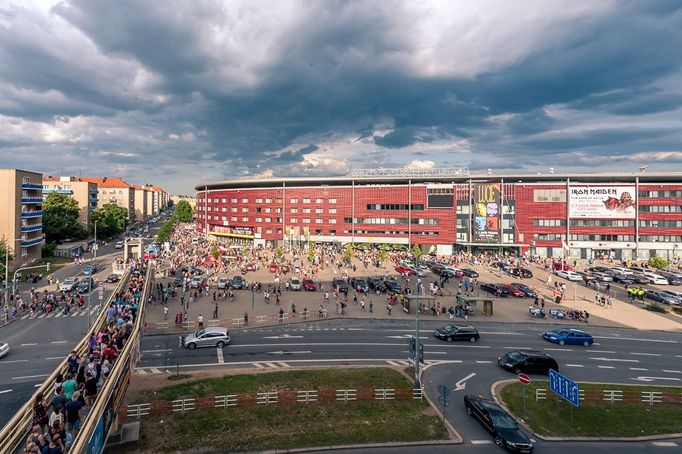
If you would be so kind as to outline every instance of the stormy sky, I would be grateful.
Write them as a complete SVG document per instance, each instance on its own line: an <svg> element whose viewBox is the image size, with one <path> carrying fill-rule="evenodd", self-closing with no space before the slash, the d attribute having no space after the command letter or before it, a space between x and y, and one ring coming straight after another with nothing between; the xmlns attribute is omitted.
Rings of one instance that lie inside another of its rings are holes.
<svg viewBox="0 0 682 454"><path fill-rule="evenodd" d="M122 176L132 183L155 183L174 193L189 193L201 182L244 177L344 175L354 168L467 166L473 171L545 173L550 166L558 172L633 171L646 164L650 171L682 170L682 4L678 1L506 1L396 1L116 0L26 1L0 0L0 167L16 167L52 175Z"/></svg>

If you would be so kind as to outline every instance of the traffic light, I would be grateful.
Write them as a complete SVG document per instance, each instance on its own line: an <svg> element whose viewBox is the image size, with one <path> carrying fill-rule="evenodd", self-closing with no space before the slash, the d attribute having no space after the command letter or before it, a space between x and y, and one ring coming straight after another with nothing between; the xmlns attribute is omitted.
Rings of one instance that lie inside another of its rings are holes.
<svg viewBox="0 0 682 454"><path fill-rule="evenodd" d="M51 263L52 262L47 262L46 265L46 270L49 274Z"/></svg>
<svg viewBox="0 0 682 454"><path fill-rule="evenodd" d="M413 336L408 339L409 349L409 358L410 360L414 360L416 356L416 340Z"/></svg>

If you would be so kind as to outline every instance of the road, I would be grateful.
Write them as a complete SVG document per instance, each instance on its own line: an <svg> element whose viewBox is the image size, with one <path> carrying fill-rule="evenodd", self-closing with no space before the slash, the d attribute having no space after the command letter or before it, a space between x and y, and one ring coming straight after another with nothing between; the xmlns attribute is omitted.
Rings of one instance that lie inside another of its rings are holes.
<svg viewBox="0 0 682 454"><path fill-rule="evenodd" d="M464 413L460 398L466 393L490 395L490 386L496 381L516 377L495 365L497 357L513 349L528 349L543 350L557 359L562 372L575 380L668 385L682 385L682 333L647 332L618 328L600 328L594 331L595 343L592 347L554 345L542 340L540 333L551 325L515 324L513 331L498 323L475 323L482 336L478 343L447 343L436 340L430 332L443 323L423 322L421 335L427 366L422 377L427 394L435 401L437 386L442 383L454 388L457 381L469 376L463 391L453 391L452 405L446 409L446 417L465 439L465 448L488 452L498 452L489 435ZM332 320L233 333L232 343L220 352L215 348L205 348L192 351L178 348L178 336L147 336L142 343L142 358L138 372L143 374L226 368L283 369L307 365L380 365L407 366L407 337L414 333L414 323L406 321ZM605 443L604 448L609 451L639 449L668 448L651 442L635 443ZM564 452L572 447L585 447L594 443L548 443L537 439L536 443L544 451ZM681 447L682 439L664 441ZM412 452L410 447L403 452Z"/></svg>

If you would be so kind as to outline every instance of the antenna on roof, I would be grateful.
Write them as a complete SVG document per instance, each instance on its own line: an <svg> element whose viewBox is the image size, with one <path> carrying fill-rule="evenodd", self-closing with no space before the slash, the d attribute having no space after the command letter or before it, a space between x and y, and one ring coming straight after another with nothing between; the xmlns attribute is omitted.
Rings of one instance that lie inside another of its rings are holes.
<svg viewBox="0 0 682 454"><path fill-rule="evenodd" d="M639 171L641 172L645 172L648 168L648 165L643 165L639 167Z"/></svg>

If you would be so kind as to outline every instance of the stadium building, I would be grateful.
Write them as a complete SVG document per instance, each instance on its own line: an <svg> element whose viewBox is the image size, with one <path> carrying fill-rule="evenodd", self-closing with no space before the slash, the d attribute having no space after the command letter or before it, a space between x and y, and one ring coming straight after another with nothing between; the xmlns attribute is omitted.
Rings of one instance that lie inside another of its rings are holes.
<svg viewBox="0 0 682 454"><path fill-rule="evenodd" d="M485 251L505 251L543 256L582 258L609 256L618 259L646 259L653 255L669 258L677 257L682 243L682 173L520 174L516 175L470 174L466 168L421 170L381 169L354 171L351 176L326 178L243 179L203 184L196 187L196 221L200 233L207 236L229 237L263 246L326 242L419 245L423 251L449 254L463 249L478 253Z"/></svg>

